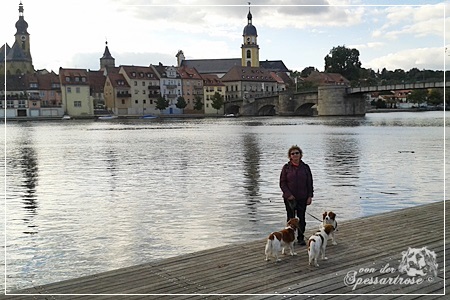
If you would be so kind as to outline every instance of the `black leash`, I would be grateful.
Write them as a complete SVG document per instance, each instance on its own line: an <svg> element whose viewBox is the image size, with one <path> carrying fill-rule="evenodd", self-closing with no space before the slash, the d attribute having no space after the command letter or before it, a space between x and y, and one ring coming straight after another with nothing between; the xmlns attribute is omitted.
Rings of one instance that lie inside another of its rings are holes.
<svg viewBox="0 0 450 300"><path fill-rule="evenodd" d="M307 214L318 221L322 223L323 221L307 212L306 212ZM294 201L291 201L287 203L290 205L291 209L294 209L295 205ZM270 201L272 201L270 197L269 200Z"/></svg>
<svg viewBox="0 0 450 300"><path fill-rule="evenodd" d="M307 214L317 220L322 223L323 221L319 219L307 212L306 211Z"/></svg>

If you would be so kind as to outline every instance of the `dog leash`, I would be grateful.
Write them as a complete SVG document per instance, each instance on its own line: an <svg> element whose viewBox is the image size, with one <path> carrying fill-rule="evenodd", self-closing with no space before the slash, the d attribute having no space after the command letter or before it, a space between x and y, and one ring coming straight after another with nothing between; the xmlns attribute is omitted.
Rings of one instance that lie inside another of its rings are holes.
<svg viewBox="0 0 450 300"><path fill-rule="evenodd" d="M318 221L322 223L323 221L307 212L305 213L307 214ZM269 197L269 201L272 201L271 197L270 199ZM289 205L291 205L291 202L289 202ZM293 207L290 208L293 209Z"/></svg>
<svg viewBox="0 0 450 300"><path fill-rule="evenodd" d="M320 222L322 222L322 220L321 220L307 212L306 211L307 214L315 219Z"/></svg>

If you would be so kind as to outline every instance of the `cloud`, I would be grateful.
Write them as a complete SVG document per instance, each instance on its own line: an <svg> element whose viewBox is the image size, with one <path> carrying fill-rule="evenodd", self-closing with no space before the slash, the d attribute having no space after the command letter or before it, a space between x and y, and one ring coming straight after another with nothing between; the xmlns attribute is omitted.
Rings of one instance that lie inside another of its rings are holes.
<svg viewBox="0 0 450 300"><path fill-rule="evenodd" d="M416 37L433 36L437 36L444 37L445 22L450 21L450 17L444 20L444 7L441 3L436 5L411 6L407 7L403 6L387 7L385 10L385 16L387 21L383 26L372 33L372 37L381 37L383 36L393 40L403 35L411 35Z"/></svg>
<svg viewBox="0 0 450 300"><path fill-rule="evenodd" d="M171 27L175 30L197 31L214 32L217 27L222 26L230 31L240 30L242 26L242 21L247 15L246 4L239 0L225 1L215 1L213 5L207 1L172 1L168 6L165 1L155 0L151 1L139 0L113 0L118 4L117 8L131 15L148 23L153 30L163 27L157 24L164 24L164 27ZM300 28L334 26L345 27L360 23L364 17L365 8L361 6L341 6L348 1L339 1L339 6L334 5L333 1L321 0L262 0L250 6L252 14L258 16L254 26L263 26L271 28ZM171 22L165 22L168 18Z"/></svg>
<svg viewBox="0 0 450 300"><path fill-rule="evenodd" d="M370 68L374 70L385 68L386 66L390 66L389 70L401 69L405 70L409 70L413 68L424 69L444 70L444 65L445 51L444 47L435 47L433 48L422 48L410 49L388 54L371 60L367 62L362 62L364 68Z"/></svg>

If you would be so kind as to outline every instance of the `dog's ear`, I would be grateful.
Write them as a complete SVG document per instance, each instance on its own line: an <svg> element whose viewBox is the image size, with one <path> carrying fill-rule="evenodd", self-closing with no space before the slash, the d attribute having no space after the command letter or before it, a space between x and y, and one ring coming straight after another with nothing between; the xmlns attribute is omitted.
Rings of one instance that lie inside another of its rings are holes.
<svg viewBox="0 0 450 300"><path fill-rule="evenodd" d="M333 212L331 211L327 214L329 215L331 219L335 220L336 214Z"/></svg>
<svg viewBox="0 0 450 300"><path fill-rule="evenodd" d="M327 215L327 211L326 210L323 214L323 219L325 219Z"/></svg>

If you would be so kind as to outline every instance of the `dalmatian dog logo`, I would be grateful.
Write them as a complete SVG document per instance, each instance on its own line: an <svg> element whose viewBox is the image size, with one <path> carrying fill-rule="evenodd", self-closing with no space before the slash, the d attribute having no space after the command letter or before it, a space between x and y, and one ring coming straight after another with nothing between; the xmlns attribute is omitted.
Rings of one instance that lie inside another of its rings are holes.
<svg viewBox="0 0 450 300"><path fill-rule="evenodd" d="M435 252L430 250L426 247L418 248L411 248L409 247L407 251L402 251L402 258L398 268L398 272L405 273L410 277L420 276L437 277L437 272L438 265L436 262L436 256Z"/></svg>

